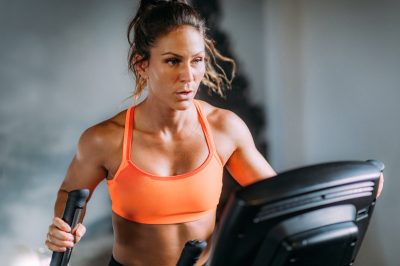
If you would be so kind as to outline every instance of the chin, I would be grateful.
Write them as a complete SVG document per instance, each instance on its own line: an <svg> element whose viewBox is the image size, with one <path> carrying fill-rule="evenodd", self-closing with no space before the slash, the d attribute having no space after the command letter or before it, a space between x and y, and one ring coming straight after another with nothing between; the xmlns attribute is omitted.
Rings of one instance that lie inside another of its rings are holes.
<svg viewBox="0 0 400 266"><path fill-rule="evenodd" d="M176 110L183 111L191 108L191 107L193 103L193 99L189 100L181 101L179 101L174 104L174 109Z"/></svg>

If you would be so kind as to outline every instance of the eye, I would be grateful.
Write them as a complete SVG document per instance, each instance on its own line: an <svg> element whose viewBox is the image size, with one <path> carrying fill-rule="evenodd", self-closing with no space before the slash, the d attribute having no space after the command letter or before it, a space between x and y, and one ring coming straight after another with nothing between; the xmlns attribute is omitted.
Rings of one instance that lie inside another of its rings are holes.
<svg viewBox="0 0 400 266"><path fill-rule="evenodd" d="M179 59L175 58L169 58L165 60L166 63L172 66L173 66L179 63L180 62Z"/></svg>
<svg viewBox="0 0 400 266"><path fill-rule="evenodd" d="M204 58L200 57L194 59L194 63L198 64L199 63L203 62L204 60Z"/></svg>

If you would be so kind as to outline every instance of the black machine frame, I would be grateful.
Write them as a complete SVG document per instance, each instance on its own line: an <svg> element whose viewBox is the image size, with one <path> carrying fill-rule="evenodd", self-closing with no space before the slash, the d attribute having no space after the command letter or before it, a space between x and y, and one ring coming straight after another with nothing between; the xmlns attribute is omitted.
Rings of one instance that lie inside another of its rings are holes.
<svg viewBox="0 0 400 266"><path fill-rule="evenodd" d="M355 259L365 234L375 206L379 177L384 168L383 162L374 160L367 161L348 161L324 163L300 168L284 172L272 178L259 181L249 186L241 188L230 196L221 217L214 242L214 247L209 265L214 266L312 266L333 266L352 265Z"/></svg>

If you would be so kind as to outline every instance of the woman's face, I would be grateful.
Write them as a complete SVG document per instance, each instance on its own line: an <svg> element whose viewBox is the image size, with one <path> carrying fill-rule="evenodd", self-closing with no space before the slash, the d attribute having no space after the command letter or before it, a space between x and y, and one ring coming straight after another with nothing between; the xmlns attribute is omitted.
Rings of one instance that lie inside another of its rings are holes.
<svg viewBox="0 0 400 266"><path fill-rule="evenodd" d="M148 97L157 99L171 108L177 110L183 110L189 107L205 74L205 48L203 35L196 29L190 26L181 26L165 35L159 38L150 50L150 59L142 65L143 69L144 78L146 78L148 90Z"/></svg>

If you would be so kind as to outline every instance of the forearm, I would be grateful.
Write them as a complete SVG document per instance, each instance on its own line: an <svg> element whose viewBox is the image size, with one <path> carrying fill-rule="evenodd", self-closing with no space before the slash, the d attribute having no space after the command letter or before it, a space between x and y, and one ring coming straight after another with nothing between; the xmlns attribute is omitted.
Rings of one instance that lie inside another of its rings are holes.
<svg viewBox="0 0 400 266"><path fill-rule="evenodd" d="M68 196L68 191L64 190L65 189L60 188L57 194L56 203L55 201L54 210L54 217L57 217L62 218L66 203ZM83 219L85 215L86 209L86 204L85 206L82 210L79 222L82 223Z"/></svg>

